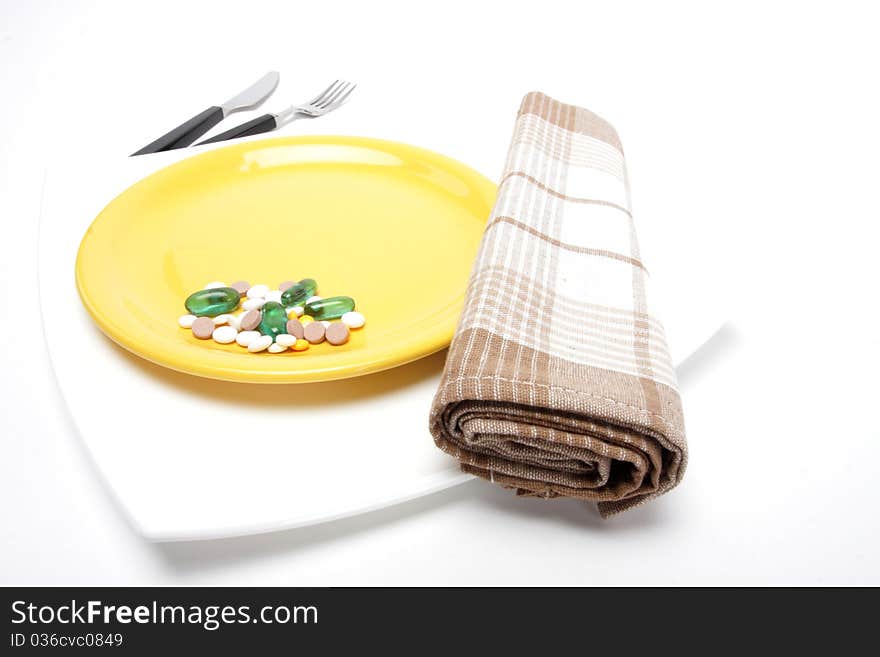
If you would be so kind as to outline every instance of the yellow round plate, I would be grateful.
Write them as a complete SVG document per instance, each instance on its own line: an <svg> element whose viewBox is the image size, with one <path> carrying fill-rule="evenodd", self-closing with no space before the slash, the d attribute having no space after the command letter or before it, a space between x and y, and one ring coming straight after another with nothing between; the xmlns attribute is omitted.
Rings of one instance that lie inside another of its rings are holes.
<svg viewBox="0 0 880 657"><path fill-rule="evenodd" d="M314 382L364 375L412 361L447 347L459 315L467 280L496 191L492 182L465 165L432 152L398 143L355 137L297 137L244 143L204 153L164 168L125 190L99 214L81 241L76 264L77 285L83 303L102 331L121 346L155 363L190 374L231 381L271 383ZM188 295L212 281L246 280L276 286L283 280L316 278L320 296L352 295L368 322L342 347L318 344L303 352L251 354L239 346L198 340L176 324Z"/></svg>

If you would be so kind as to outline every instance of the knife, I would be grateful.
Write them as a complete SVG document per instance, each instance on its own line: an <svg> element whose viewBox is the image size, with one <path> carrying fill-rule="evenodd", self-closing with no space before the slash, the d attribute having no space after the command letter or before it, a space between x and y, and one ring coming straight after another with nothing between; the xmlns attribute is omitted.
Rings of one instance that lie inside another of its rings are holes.
<svg viewBox="0 0 880 657"><path fill-rule="evenodd" d="M131 155L133 156L176 149L188 146L227 116L234 112L253 109L257 107L274 92L280 77L278 72L273 71L268 73L248 88L219 106L213 106L203 111Z"/></svg>

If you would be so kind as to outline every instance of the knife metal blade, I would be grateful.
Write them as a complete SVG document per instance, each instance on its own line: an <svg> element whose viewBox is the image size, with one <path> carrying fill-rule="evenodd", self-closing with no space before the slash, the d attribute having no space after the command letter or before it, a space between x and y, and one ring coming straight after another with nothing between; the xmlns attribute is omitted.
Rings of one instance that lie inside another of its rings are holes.
<svg viewBox="0 0 880 657"><path fill-rule="evenodd" d="M233 112L253 109L257 107L275 91L280 79L280 74L272 70L255 83L235 96L231 98L220 106L224 113L224 117Z"/></svg>

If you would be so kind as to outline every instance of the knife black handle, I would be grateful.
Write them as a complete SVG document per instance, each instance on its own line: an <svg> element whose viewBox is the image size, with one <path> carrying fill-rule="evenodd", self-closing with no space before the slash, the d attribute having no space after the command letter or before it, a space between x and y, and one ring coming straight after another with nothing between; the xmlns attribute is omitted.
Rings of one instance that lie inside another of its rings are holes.
<svg viewBox="0 0 880 657"><path fill-rule="evenodd" d="M195 146L228 140L271 131L277 128L276 116L272 114L265 114L256 118L234 127L224 132L202 141Z"/></svg>
<svg viewBox="0 0 880 657"><path fill-rule="evenodd" d="M141 149L132 154L133 156L182 148L188 146L222 120L224 116L222 108L218 106L213 106L198 114Z"/></svg>

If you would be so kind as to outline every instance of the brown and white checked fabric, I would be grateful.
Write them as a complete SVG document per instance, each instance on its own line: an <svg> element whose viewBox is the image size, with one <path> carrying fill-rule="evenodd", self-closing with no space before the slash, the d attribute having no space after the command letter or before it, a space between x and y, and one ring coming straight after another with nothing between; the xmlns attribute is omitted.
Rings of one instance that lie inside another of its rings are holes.
<svg viewBox="0 0 880 657"><path fill-rule="evenodd" d="M641 260L630 210L628 184L621 144L614 127L593 113L532 92L522 102L498 195L473 269L462 314L431 411L430 428L438 447L460 460L462 469L528 495L547 497L563 496L597 501L603 517L633 507L674 487L684 474L687 453L681 402L662 327L649 303L649 275Z"/></svg>

